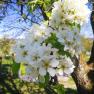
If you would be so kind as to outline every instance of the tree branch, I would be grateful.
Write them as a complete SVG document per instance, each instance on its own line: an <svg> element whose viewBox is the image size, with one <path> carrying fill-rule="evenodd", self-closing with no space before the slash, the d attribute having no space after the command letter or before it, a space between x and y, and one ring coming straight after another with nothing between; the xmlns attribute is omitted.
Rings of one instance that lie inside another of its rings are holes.
<svg viewBox="0 0 94 94"><path fill-rule="evenodd" d="M49 20L49 18L46 14L43 8L43 4L42 6L39 6L39 7L41 10L44 20L47 20L45 21Z"/></svg>

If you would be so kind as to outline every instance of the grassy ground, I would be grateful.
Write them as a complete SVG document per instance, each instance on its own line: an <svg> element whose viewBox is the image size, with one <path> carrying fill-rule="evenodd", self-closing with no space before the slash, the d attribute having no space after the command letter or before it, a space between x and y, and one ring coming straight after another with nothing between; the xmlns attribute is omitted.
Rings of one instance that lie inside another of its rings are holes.
<svg viewBox="0 0 94 94"><path fill-rule="evenodd" d="M43 88L39 88L39 86L34 84L34 83L25 82L15 77L11 76L12 75L12 71L11 67L13 63L11 59L7 58L8 59L4 59L3 58L2 63L0 67L0 94L45 94L44 89ZM59 80L61 84L64 84L65 89L66 87L65 91L66 89L66 94L76 94L76 88L74 83L72 79L71 78L66 81L63 79L59 77Z"/></svg>

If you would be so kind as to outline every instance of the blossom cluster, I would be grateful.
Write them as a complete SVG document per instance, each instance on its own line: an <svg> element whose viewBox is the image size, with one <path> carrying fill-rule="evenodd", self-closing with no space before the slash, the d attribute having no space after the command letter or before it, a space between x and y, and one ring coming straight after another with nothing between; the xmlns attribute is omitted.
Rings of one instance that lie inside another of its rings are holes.
<svg viewBox="0 0 94 94"><path fill-rule="evenodd" d="M84 47L82 46L83 44L81 43L81 39L80 30L84 23L85 24L87 22L89 17L90 11L86 5L86 2L87 4L88 0L62 0L62 1L60 0L54 3L54 7L52 11L52 14L50 18L49 25L50 26L53 28L54 28L54 30L58 39L58 40L61 44L65 46L65 50L70 52L73 56L75 54L73 53L79 54L83 49L84 51Z"/></svg>
<svg viewBox="0 0 94 94"><path fill-rule="evenodd" d="M13 51L15 54L15 60L17 63L21 63L26 65L26 67L25 69L27 77L34 81L40 77L38 76L44 77L48 72L50 76L60 75L64 76L65 75L69 75L73 72L74 68L73 62L71 61L70 57L65 56L67 55L59 54L59 49L54 47L49 40L47 44L45 41L54 33L55 34L58 41L62 46L62 50L64 45L64 51L66 51L72 54L72 55L79 54L83 49L81 41L80 30L80 26L88 21L87 20L87 19L90 12L88 8L87 8L85 4L86 4L87 0L61 0L54 3L54 7L52 10L52 14L50 20L47 22L50 24L46 25L42 23L41 25L34 24L29 32L28 31L24 38L25 39L17 40L14 46L13 47ZM21 74L20 72L20 77L22 77Z"/></svg>
<svg viewBox="0 0 94 94"><path fill-rule="evenodd" d="M51 14L49 25L53 27L54 28L60 28L58 27L62 28L61 27L63 28L64 26L68 26L66 27L73 25L74 27L74 24L78 24L83 25L87 20L89 16L88 13L89 15L90 11L86 5L85 4L89 1L87 0L61 0L63 1L60 0L54 3L54 7L52 11L52 16Z"/></svg>
<svg viewBox="0 0 94 94"><path fill-rule="evenodd" d="M82 37L81 36L78 28L75 27L75 29L71 29L66 27L67 28L65 28L62 30L58 30L58 33L56 30L56 36L59 42L63 45L64 45L64 50L70 52L72 56L73 55L75 54L78 55L83 51L84 51L84 47L81 40Z"/></svg>
<svg viewBox="0 0 94 94"><path fill-rule="evenodd" d="M49 31L47 33L47 29L45 29L44 31L42 27L38 25L34 25L31 30L32 31L30 31L26 34L25 38L20 40L15 40L17 41L13 47L13 50L16 55L15 61L19 63L27 64L26 70L26 74L29 75L31 75L31 77L33 80L38 78L39 74L41 76L45 76L48 72L50 76L53 76L61 74L63 75L63 73L67 75L70 75L71 71L72 73L73 71L74 66L71 60L70 59L65 57L66 56L60 56L58 52L58 49L54 48L53 48L51 44L48 44L44 43L44 41L46 37L46 36L50 36L50 33L48 33Z"/></svg>

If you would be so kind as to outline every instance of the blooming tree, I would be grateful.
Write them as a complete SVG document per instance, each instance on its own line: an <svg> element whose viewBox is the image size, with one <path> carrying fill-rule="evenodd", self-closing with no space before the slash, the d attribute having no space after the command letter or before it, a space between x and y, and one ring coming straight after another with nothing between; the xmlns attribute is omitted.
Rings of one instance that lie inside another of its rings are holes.
<svg viewBox="0 0 94 94"><path fill-rule="evenodd" d="M81 39L80 30L84 23L85 24L88 20L88 16L89 18L90 11L86 5L86 3L89 1L85 0L60 0L56 2L55 2L53 7L51 15L48 22L42 22L41 25L35 24L33 24L31 30L29 30L23 39L17 40L16 41L16 42L12 49L15 54L15 61L18 63L20 63L25 66L25 74L23 75L21 70L20 68L19 75L22 80L25 75L28 76L25 80L33 82L41 82L41 79L45 79L49 74L49 82L51 78L52 77L56 76L58 77L60 75L64 77L65 76L70 76L72 72L73 72L75 67L71 58L74 56L76 56L79 58L80 53L84 51L84 49Z"/></svg>

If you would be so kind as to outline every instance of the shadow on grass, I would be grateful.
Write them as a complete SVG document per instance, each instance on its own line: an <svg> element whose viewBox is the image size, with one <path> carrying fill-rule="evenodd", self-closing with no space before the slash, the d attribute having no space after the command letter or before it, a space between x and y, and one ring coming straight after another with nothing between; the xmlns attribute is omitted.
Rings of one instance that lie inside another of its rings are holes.
<svg viewBox="0 0 94 94"><path fill-rule="evenodd" d="M7 94L7 92L10 92L8 94L20 94L19 91L16 86L16 83L15 83L13 78L12 77L10 71L9 73L9 68L12 66L8 64L3 64L1 65L0 74L0 94Z"/></svg>
<svg viewBox="0 0 94 94"><path fill-rule="evenodd" d="M77 94L77 91L75 89L67 88L66 87L65 94Z"/></svg>

